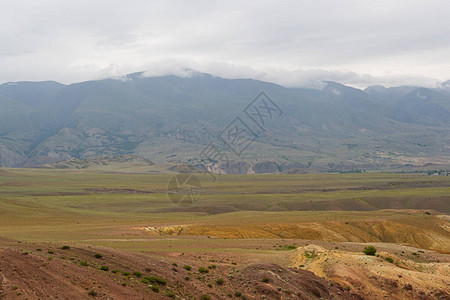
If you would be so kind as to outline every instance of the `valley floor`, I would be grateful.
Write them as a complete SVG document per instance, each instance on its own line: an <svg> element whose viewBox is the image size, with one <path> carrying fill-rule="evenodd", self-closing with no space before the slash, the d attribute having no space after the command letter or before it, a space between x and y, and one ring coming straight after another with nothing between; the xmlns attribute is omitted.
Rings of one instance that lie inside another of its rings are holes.
<svg viewBox="0 0 450 300"><path fill-rule="evenodd" d="M68 170L1 169L0 177L0 299L201 299L271 299L450 299L450 225L449 220L450 178L406 174L276 175L220 176L214 182L206 175L198 175L203 185L202 195L195 206L175 207L166 196L167 183L174 174L153 174ZM368 245L374 245L378 250L375 256L367 256L361 251Z"/></svg>

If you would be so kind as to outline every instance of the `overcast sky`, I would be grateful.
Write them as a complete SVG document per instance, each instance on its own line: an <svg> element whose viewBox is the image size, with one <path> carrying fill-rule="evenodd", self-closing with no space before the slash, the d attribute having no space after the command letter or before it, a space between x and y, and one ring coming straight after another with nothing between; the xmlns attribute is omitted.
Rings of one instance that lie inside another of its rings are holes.
<svg viewBox="0 0 450 300"><path fill-rule="evenodd" d="M0 82L27 80L55 80L65 83L115 76L146 70L151 76L172 73L181 74L183 66L227 78L250 77L292 86L314 85L321 80L332 80L355 86L417 84L432 86L438 82L450 79L450 1L419 0L397 1L348 1L326 0L296 1L186 1L46 0L22 0L18 1L2 1L0 13Z"/></svg>

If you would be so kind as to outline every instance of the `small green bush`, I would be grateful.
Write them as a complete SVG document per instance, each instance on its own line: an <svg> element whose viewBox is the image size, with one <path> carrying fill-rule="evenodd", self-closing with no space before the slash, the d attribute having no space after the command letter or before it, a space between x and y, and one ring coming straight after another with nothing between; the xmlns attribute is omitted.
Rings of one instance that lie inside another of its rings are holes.
<svg viewBox="0 0 450 300"><path fill-rule="evenodd" d="M98 253L97 252L94 256L94 257L99 259L103 257L103 255Z"/></svg>
<svg viewBox="0 0 450 300"><path fill-rule="evenodd" d="M100 270L105 271L109 271L109 267L107 266L102 266L101 265Z"/></svg>
<svg viewBox="0 0 450 300"><path fill-rule="evenodd" d="M270 281L270 279L266 277L262 279L262 282L267 283L271 282Z"/></svg>
<svg viewBox="0 0 450 300"><path fill-rule="evenodd" d="M202 294L200 298L202 300L210 300L211 298L211 296L206 294Z"/></svg>
<svg viewBox="0 0 450 300"><path fill-rule="evenodd" d="M368 246L364 248L363 252L364 254L374 256L376 254L377 250L374 246Z"/></svg>
<svg viewBox="0 0 450 300"><path fill-rule="evenodd" d="M209 269L203 267L199 267L198 270L200 273L205 274L209 272Z"/></svg>
<svg viewBox="0 0 450 300"><path fill-rule="evenodd" d="M62 246L62 249L65 250L69 250L70 248L70 246L66 245Z"/></svg>
<svg viewBox="0 0 450 300"><path fill-rule="evenodd" d="M142 273L138 271L134 271L133 274L135 277L140 278L142 277Z"/></svg>
<svg viewBox="0 0 450 300"><path fill-rule="evenodd" d="M221 285L223 285L225 281L224 280L223 278L219 278L216 280L216 284Z"/></svg>
<svg viewBox="0 0 450 300"><path fill-rule="evenodd" d="M166 296L170 298L175 298L175 294L171 291L167 290L166 292Z"/></svg>
<svg viewBox="0 0 450 300"><path fill-rule="evenodd" d="M148 276L144 277L144 279L149 281L151 283L157 283L161 285L165 285L167 284L167 280L164 279L156 276Z"/></svg>
<svg viewBox="0 0 450 300"><path fill-rule="evenodd" d="M93 296L93 297L97 296L97 292L93 290L89 291L88 294L89 296Z"/></svg>
<svg viewBox="0 0 450 300"><path fill-rule="evenodd" d="M184 268L185 269L189 271L193 268L192 267L188 265L185 265Z"/></svg>
<svg viewBox="0 0 450 300"><path fill-rule="evenodd" d="M81 261L80 264L81 266L85 266L86 267L90 265L85 261Z"/></svg>
<svg viewBox="0 0 450 300"><path fill-rule="evenodd" d="M393 263L394 261L392 257L386 257L385 260L390 263Z"/></svg>
<svg viewBox="0 0 450 300"><path fill-rule="evenodd" d="M158 286L157 285L153 285L150 287L153 292L159 293L159 289L160 290Z"/></svg>

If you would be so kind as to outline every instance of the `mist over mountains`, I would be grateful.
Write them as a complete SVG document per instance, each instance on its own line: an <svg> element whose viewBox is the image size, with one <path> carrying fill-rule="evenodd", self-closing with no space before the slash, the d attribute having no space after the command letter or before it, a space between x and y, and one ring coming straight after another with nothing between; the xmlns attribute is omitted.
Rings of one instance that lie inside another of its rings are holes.
<svg viewBox="0 0 450 300"><path fill-rule="evenodd" d="M218 147L228 156L230 163L226 165L217 162L218 167L229 173L244 173L330 171L351 171L394 168L432 164L448 164L450 157L450 82L443 83L442 88L432 89L414 86L391 87L371 86L364 90L357 89L328 81L322 89L287 88L276 84L249 79L226 79L196 72L190 77L165 76L161 77L143 77L141 73L134 73L119 79L106 79L65 85L55 82L11 82L0 85L0 166L16 167L37 166L64 160L79 159L105 155L132 154L159 163L169 162L198 164L202 162L217 163L214 159L203 158L201 152L210 142ZM218 137L236 117L240 117L252 130L258 126L245 119L244 109L263 90L284 113L259 131L253 142L238 156Z"/></svg>

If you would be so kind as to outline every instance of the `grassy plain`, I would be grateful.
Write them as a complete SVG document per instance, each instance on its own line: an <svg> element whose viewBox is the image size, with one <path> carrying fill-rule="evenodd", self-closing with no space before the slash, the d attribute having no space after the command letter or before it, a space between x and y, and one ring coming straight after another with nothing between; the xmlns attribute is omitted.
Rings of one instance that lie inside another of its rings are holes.
<svg viewBox="0 0 450 300"><path fill-rule="evenodd" d="M432 230L445 238L445 232L426 220L432 218L438 222L445 222L438 215L450 212L450 177L400 174L365 173L359 174L281 175L220 175L213 179L210 175L200 174L203 191L198 203L190 207L177 207L170 202L166 194L167 183L174 174L146 174L91 170L2 169L0 180L0 236L25 241L76 241L92 243L96 240L114 239L155 238L155 232L158 236L179 235L191 236L209 235L225 238L301 238L342 241L346 240L359 241L383 240L376 230L392 230L388 227L394 223L406 230L421 224L421 230ZM345 223L354 226L352 230L339 229ZM408 238L404 237L394 242L408 242ZM361 231L358 238L350 236L357 231ZM154 227L156 231L144 230L149 227ZM398 211L398 209L412 209L413 211ZM328 234L338 230L338 234ZM384 239L393 239L386 235Z"/></svg>

